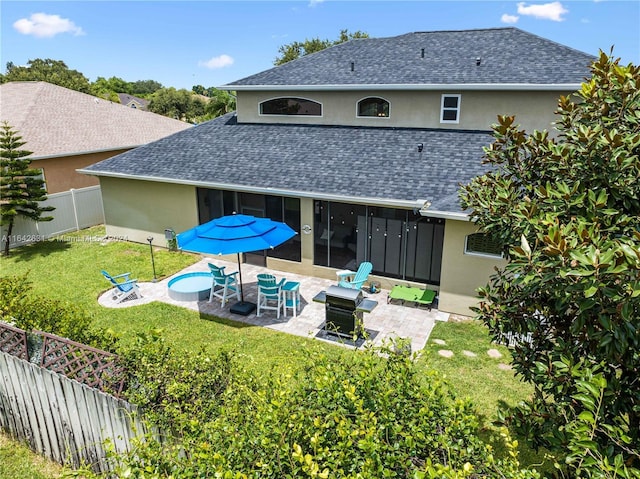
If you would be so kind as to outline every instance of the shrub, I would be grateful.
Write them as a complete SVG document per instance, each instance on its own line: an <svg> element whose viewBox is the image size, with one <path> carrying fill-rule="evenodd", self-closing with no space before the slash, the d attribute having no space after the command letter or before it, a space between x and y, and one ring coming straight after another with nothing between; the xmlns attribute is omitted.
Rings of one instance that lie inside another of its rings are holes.
<svg viewBox="0 0 640 479"><path fill-rule="evenodd" d="M170 352L156 341L142 347L152 352L147 358L144 353L136 360L150 361L141 368L156 370L138 390L163 404L164 415L182 424L179 437L158 439L151 435L138 439L131 453L121 456L111 455L115 475L133 477L295 478L299 477L346 478L474 477L537 478L537 472L520 469L515 450L517 444L503 431L510 455L500 460L495 457L491 448L478 437L478 421L469 402L456 399L443 380L435 373L421 376L409 355L393 353L391 349L354 352L338 361L312 348L297 373L259 378L240 372L226 376L224 367L212 376L230 379L225 383L214 381L214 393L203 396L205 381L200 377L203 371L191 359L178 362L193 369L167 379L164 373L174 373ZM177 402L169 405L168 397Z"/></svg>
<svg viewBox="0 0 640 479"><path fill-rule="evenodd" d="M38 330L103 349L113 349L114 345L117 340L115 334L111 331L92 328L93 318L84 310L70 303L46 298L34 295L31 282L28 278L28 274L18 276L0 277L0 319L28 332Z"/></svg>

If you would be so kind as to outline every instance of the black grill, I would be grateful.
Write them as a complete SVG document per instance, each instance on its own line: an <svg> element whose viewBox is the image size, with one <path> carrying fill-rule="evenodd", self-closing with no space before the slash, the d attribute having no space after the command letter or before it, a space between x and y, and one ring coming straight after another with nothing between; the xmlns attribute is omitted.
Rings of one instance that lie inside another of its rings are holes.
<svg viewBox="0 0 640 479"><path fill-rule="evenodd" d="M325 331L339 335L351 337L355 335L360 335L363 317L363 312L356 310L364 298L362 291L335 286L331 286L326 290L325 303L326 316L325 319Z"/></svg>

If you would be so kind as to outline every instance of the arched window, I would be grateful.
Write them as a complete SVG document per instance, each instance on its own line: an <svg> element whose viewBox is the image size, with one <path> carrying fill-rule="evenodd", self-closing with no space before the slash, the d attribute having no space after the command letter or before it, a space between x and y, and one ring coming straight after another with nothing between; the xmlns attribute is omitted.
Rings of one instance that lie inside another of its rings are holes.
<svg viewBox="0 0 640 479"><path fill-rule="evenodd" d="M319 103L308 99L285 97L287 98L277 98L265 101L260 104L260 114L265 115L292 115L315 116L322 116L322 105Z"/></svg>
<svg viewBox="0 0 640 479"><path fill-rule="evenodd" d="M369 97L359 101L357 107L357 117L389 117L389 102L381 98L375 97Z"/></svg>
<svg viewBox="0 0 640 479"><path fill-rule="evenodd" d="M465 254L471 254L495 257L502 257L502 245L498 242L494 240L488 235L484 233L475 233L466 236L465 243Z"/></svg>

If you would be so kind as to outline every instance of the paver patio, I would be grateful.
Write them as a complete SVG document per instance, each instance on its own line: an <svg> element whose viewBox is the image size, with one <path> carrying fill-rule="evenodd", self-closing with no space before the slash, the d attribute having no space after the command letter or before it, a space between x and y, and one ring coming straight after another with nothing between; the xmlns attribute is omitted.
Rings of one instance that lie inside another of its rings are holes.
<svg viewBox="0 0 640 479"><path fill-rule="evenodd" d="M168 281L181 274L198 271L209 272L207 263L211 262L219 266L226 266L226 272L237 271L237 263L222 261L218 259L205 258L170 277L154 283L144 282L139 284L143 299L125 300L117 305L111 298L110 290L101 295L99 302L102 306L115 308L130 307L155 301L159 301L194 310L206 315L212 315L248 324L270 328L277 331L335 342L335 338L323 334L322 328L325 321L325 304L312 301L315 295L338 282L325 279L286 273L249 264L242 264L242 275L245 301L257 302L257 274L268 272L275 275L279 279L284 277L289 281L300 282L300 311L295 318L288 309L288 315L277 320L275 311L265 311L258 318L255 311L247 316L230 313L230 305L235 302L235 297L223 307L215 297L212 303L205 301L177 301L168 296ZM369 341L375 345L379 345L387 338L401 337L410 339L413 352L423 349L434 326L436 321L446 321L450 318L448 313L392 303L387 304L388 290L383 290L375 294L364 293L366 297L378 303L371 313L364 313L364 327L370 334Z"/></svg>

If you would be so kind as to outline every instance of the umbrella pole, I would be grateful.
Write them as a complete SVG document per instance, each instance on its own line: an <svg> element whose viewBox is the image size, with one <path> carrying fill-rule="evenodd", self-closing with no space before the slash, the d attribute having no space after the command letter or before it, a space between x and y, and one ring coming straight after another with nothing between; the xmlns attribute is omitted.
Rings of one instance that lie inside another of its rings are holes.
<svg viewBox="0 0 640 479"><path fill-rule="evenodd" d="M240 257L240 252L237 255L238 260L238 264L239 280L241 291L241 301L231 306L230 311L235 314L239 314L245 316L249 315L256 307L256 304L249 302L244 302L244 290L243 286L242 277Z"/></svg>
<svg viewBox="0 0 640 479"><path fill-rule="evenodd" d="M241 293L241 302L244 302L244 288L243 284L241 268L240 253L237 253L238 268L239 274Z"/></svg>

